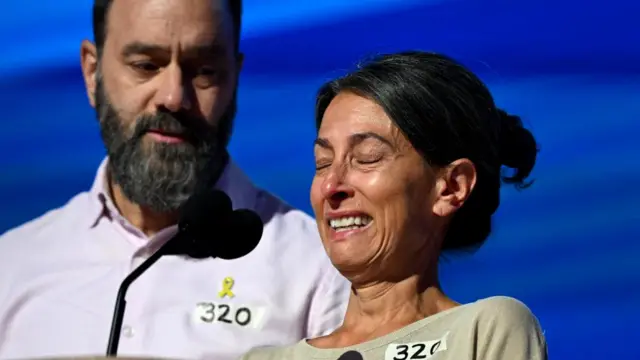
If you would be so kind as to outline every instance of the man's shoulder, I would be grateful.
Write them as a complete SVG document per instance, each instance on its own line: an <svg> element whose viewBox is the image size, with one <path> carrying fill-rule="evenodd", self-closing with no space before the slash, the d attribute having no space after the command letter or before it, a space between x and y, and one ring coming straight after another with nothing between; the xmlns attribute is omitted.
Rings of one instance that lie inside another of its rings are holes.
<svg viewBox="0 0 640 360"><path fill-rule="evenodd" d="M315 219L303 211L295 208L275 195L261 189L258 194L255 210L259 212L265 225L262 238L252 257L256 257L268 261L275 259L282 264L286 264L300 270L297 275L313 273L317 276L328 278L332 278L337 272L331 263L324 249L318 230Z"/></svg>
<svg viewBox="0 0 640 360"><path fill-rule="evenodd" d="M257 194L256 209L260 213L265 225L270 227L280 235L294 236L298 238L303 237L313 239L310 241L318 242L320 241L317 227L315 219L303 211L294 207L279 197L265 190L260 189Z"/></svg>
<svg viewBox="0 0 640 360"><path fill-rule="evenodd" d="M61 206L51 209L36 217L8 230L0 235L0 249L6 250L20 246L29 248L31 242L40 238L44 235L50 236L53 232L68 230L69 226L64 223L78 221L80 216L86 213L80 214L76 211L88 202L88 193L82 192L72 197L68 202ZM0 253L5 252L0 250Z"/></svg>

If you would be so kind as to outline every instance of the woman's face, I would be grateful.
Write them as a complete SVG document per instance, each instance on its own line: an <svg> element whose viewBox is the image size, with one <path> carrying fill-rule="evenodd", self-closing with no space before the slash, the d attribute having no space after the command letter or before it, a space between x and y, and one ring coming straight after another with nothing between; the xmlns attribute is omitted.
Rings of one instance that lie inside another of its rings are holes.
<svg viewBox="0 0 640 360"><path fill-rule="evenodd" d="M430 240L438 218L434 213L436 175L378 104L365 98L346 92L336 96L325 112L314 148L316 170L310 193L311 201L324 247L335 266L344 274L354 280L378 279L382 276L386 277L405 276L407 271L418 270L428 259L430 253L439 251L440 244L432 244Z"/></svg>

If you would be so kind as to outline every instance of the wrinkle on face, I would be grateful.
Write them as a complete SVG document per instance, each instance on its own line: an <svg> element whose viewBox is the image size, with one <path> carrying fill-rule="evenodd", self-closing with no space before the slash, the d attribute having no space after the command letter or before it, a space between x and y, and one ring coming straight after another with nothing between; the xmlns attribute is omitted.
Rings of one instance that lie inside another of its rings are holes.
<svg viewBox="0 0 640 360"><path fill-rule="evenodd" d="M411 258L415 263L416 254L423 252L429 240L425 228L429 221L433 182L432 173L422 157L415 149L401 131L378 104L370 100L351 93L340 93L331 103L325 113L317 136L325 146L315 145L315 151L317 169L311 189L311 200L325 249L338 269L363 279L402 276L393 273L394 269L406 269L406 262ZM352 195L339 202L338 210L343 209L362 211L372 216L374 220L370 228L346 241L335 242L330 239L331 230L324 215L337 204L327 201L327 187L343 188ZM362 134L372 134L362 140Z"/></svg>

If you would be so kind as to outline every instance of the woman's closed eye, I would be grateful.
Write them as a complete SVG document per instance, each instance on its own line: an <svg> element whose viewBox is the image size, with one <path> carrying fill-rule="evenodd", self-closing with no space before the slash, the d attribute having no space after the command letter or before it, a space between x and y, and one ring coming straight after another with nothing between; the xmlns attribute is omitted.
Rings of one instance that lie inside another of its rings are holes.
<svg viewBox="0 0 640 360"><path fill-rule="evenodd" d="M369 164L374 164L382 160L382 156L367 156L365 157L359 157L355 159L358 164L368 165Z"/></svg>
<svg viewBox="0 0 640 360"><path fill-rule="evenodd" d="M331 162L330 160L322 159L317 159L315 163L316 171L319 171L323 169L327 168L331 166Z"/></svg>
<svg viewBox="0 0 640 360"><path fill-rule="evenodd" d="M357 164L366 165L376 164L377 163L384 159L385 154L381 151L375 151L371 150L369 151L357 153L359 152L354 153L353 159Z"/></svg>

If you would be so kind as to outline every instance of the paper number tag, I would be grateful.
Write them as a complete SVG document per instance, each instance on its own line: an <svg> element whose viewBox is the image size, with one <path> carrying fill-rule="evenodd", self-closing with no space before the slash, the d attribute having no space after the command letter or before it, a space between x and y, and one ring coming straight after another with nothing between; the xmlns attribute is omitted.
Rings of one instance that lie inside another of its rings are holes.
<svg viewBox="0 0 640 360"><path fill-rule="evenodd" d="M193 316L194 322L204 324L219 323L251 328L256 329L261 327L266 311L261 307L239 306L227 303L207 302L199 302L196 306Z"/></svg>
<svg viewBox="0 0 640 360"><path fill-rule="evenodd" d="M385 352L385 360L417 360L419 359L424 360L431 359L436 353L447 350L447 345L446 340L448 333L441 338L436 340L424 342L416 342L404 344L389 344Z"/></svg>

